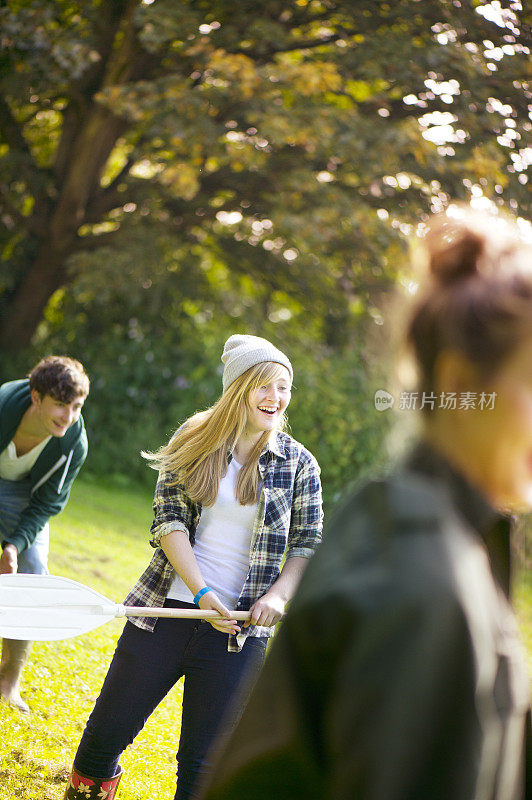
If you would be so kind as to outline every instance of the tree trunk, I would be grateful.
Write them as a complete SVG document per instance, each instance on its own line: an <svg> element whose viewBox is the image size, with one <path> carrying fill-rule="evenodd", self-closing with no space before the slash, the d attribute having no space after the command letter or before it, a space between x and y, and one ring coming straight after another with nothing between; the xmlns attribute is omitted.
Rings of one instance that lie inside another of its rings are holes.
<svg viewBox="0 0 532 800"><path fill-rule="evenodd" d="M41 229L46 228L48 234L37 256L26 272L10 297L5 299L0 322L0 350L14 350L23 348L29 345L42 316L47 303L53 294L65 281L65 260L76 248L77 232L84 219L88 200L98 183L105 164L117 140L126 127L126 122L113 116L110 112L95 105L87 117L84 127L73 146L71 161L54 208L48 211L46 223L41 222Z"/></svg>
<svg viewBox="0 0 532 800"><path fill-rule="evenodd" d="M131 123L114 115L112 110L101 105L94 98L102 88L150 77L150 69L158 63L156 55L143 51L139 45L134 20L138 0L117 0L109 20L112 27L105 31L104 40L101 44L103 60L95 75L88 71L89 85L77 87L85 90L86 96L81 113L78 108L64 114L68 130L63 136L57 154L58 161L53 172L56 178L54 197L46 207L44 221L40 219L37 234L43 238L40 251L10 296L4 296L0 325L0 351L17 350L28 346L42 317L47 304L54 292L68 281L64 262L79 247L78 230L86 221L88 207L103 209L102 216L109 210L108 203L100 203L105 190L100 185L101 175L117 141ZM15 142L18 150L28 149L21 133L20 140ZM123 33L115 49L116 33L120 28ZM11 120L10 108L6 106L4 116ZM16 126L11 138L16 140L19 130Z"/></svg>
<svg viewBox="0 0 532 800"><path fill-rule="evenodd" d="M65 276L64 261L64 255L53 250L45 243L33 263L27 271L3 312L0 322L0 349L4 351L18 350L29 346L36 329L43 317L44 310L52 294L63 284Z"/></svg>

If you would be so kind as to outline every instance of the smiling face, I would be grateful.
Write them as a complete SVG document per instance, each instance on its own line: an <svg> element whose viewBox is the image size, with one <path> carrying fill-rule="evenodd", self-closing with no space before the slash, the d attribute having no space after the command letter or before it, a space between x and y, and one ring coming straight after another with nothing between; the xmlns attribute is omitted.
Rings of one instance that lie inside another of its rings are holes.
<svg viewBox="0 0 532 800"><path fill-rule="evenodd" d="M249 436L259 435L267 431L273 431L278 427L291 398L291 383L289 371L283 366L279 365L279 375L265 385L260 386L250 391L247 398L247 405L248 411L245 434Z"/></svg>
<svg viewBox="0 0 532 800"><path fill-rule="evenodd" d="M34 421L44 437L50 435L60 438L64 436L69 428L78 420L85 400L85 396L79 396L67 403L56 399L47 393L43 397L34 389L31 394L32 402L34 409Z"/></svg>

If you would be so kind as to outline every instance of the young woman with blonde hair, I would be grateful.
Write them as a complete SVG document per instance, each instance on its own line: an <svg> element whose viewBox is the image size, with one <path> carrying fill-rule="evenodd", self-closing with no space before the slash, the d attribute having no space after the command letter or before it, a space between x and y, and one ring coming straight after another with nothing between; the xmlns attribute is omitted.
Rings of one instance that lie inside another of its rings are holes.
<svg viewBox="0 0 532 800"><path fill-rule="evenodd" d="M137 618L127 621L102 689L79 746L65 799L114 798L121 775L119 757L178 678L185 677L181 734L178 755L178 782L175 800L195 797L199 778L207 769L207 754L216 734L233 722L264 659L267 642L297 586L306 565L320 541L322 524L321 491L318 464L310 452L283 431L291 391L292 367L287 356L261 337L235 334L226 341L223 353L223 394L211 409L193 415L156 454L144 454L160 472L155 492L151 544L156 549L151 562L125 601L128 605L214 609L221 615L208 623L196 620ZM231 609L250 611L250 620L241 627L232 616Z"/></svg>

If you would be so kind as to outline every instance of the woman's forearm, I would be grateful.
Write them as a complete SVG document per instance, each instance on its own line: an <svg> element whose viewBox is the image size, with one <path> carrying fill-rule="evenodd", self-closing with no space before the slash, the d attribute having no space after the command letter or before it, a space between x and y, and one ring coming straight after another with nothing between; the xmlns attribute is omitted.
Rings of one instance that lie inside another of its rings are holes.
<svg viewBox="0 0 532 800"><path fill-rule="evenodd" d="M294 556L286 559L285 563L279 576L269 591L278 595L284 603L290 602L296 591L305 570L309 562L308 558L298 556Z"/></svg>
<svg viewBox="0 0 532 800"><path fill-rule="evenodd" d="M295 556L287 559L279 577L266 593L255 602L250 609L251 615L251 624L264 626L268 627L277 623L284 614L286 605L295 593L308 562L307 558Z"/></svg>
<svg viewBox="0 0 532 800"><path fill-rule="evenodd" d="M161 537L160 544L161 548L172 566L182 579L194 596L205 584L191 545L187 533L181 530L177 530Z"/></svg>
<svg viewBox="0 0 532 800"><path fill-rule="evenodd" d="M177 530L161 537L160 546L171 564L194 596L204 587L205 583L186 532L181 530ZM231 633L237 635L240 631L240 627L236 624L236 620L232 619L230 610L226 608L213 590L211 590L202 596L197 602L201 609L216 610L222 618L208 620L212 626L223 633Z"/></svg>

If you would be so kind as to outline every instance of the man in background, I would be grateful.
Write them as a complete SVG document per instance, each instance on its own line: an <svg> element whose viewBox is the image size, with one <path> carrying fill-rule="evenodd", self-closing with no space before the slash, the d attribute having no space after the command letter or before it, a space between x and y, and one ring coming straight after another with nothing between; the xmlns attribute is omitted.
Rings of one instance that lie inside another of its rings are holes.
<svg viewBox="0 0 532 800"><path fill-rule="evenodd" d="M65 356L49 356L39 362L25 379L7 382L0 386L0 533L2 552L0 559L0 573L17 573L46 574L49 545L49 518L62 510L67 502L72 484L87 455L87 439L81 411L89 390L89 380L81 363ZM26 714L30 709L20 695L20 678L31 649L32 642L3 639L0 673L0 697Z"/></svg>

